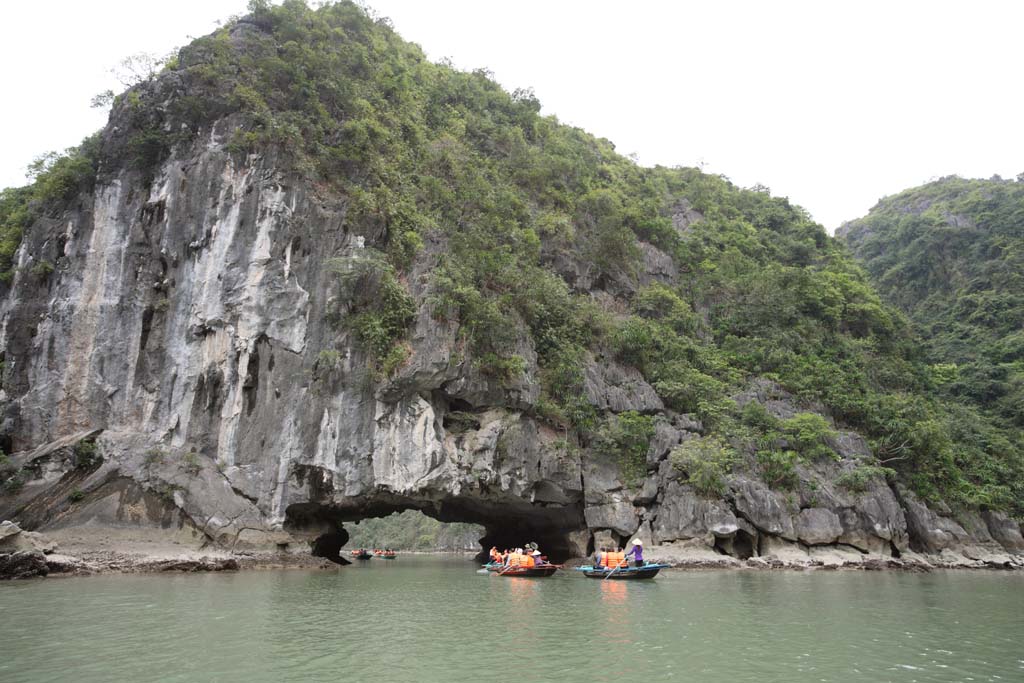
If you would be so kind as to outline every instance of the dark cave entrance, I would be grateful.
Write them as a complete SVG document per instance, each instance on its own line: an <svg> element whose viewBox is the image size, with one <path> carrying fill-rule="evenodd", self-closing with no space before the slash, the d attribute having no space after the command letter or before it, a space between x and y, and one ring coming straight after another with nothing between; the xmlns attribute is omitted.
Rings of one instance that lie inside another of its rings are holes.
<svg viewBox="0 0 1024 683"><path fill-rule="evenodd" d="M738 529L734 535L726 537L716 537L714 547L717 552L744 560L749 559L756 554L757 540L753 535L742 529Z"/></svg>
<svg viewBox="0 0 1024 683"><path fill-rule="evenodd" d="M349 534L344 528L333 531L329 531L320 535L313 540L311 546L311 554L316 557L321 557L341 565L352 564L341 555L341 550L349 539Z"/></svg>
<svg viewBox="0 0 1024 683"><path fill-rule="evenodd" d="M491 546L501 549L520 547L534 541L551 562L561 563L570 558L586 555L589 536L580 505L533 505L519 497L494 501L472 498L453 497L437 501L422 501L381 492L372 498L349 499L341 503L334 502L293 504L286 509L285 530L310 541L312 554L335 562L346 563L344 549L349 550L356 545L374 547L399 545L385 533L363 533L369 528L380 528L377 518L386 518L397 512L416 510L438 522L472 524L482 531L476 540L475 559L485 559ZM375 524L359 525L363 520L373 520ZM358 543L349 543L353 537Z"/></svg>

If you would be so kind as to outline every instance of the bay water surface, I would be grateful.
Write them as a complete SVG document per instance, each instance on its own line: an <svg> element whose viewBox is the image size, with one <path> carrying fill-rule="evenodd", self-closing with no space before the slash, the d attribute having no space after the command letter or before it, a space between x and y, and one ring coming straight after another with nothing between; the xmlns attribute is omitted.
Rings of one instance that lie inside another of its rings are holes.
<svg viewBox="0 0 1024 683"><path fill-rule="evenodd" d="M277 570L178 575L115 575L0 583L0 682L216 681L275 682L308 681L558 681L830 682L1024 681L1024 577L1017 573L937 572L925 575L883 572L664 571L651 582L598 581L565 570L548 579L509 578L476 573L478 566L463 558L400 555L394 562L377 559L330 571Z"/></svg>

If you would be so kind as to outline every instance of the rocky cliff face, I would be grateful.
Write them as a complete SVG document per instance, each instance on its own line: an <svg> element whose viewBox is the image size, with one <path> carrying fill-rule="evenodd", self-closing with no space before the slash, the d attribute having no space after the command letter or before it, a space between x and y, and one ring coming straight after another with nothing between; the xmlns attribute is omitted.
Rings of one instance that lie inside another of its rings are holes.
<svg viewBox="0 0 1024 683"><path fill-rule="evenodd" d="M572 552L585 551L586 538L570 533L584 530L580 462L561 451L560 435L524 416L521 411L537 393L529 378L514 388L495 388L457 348L454 327L437 324L423 305L415 326L413 361L387 384L376 385L361 351L324 319L336 280L324 265L329 257L358 260L368 236L345 232L345 205L325 206L304 188L255 156L239 167L222 148L223 138L215 130L208 139L168 162L148 189L130 171L109 180L72 210L35 228L18 255L19 270L3 301L4 360L7 365L6 426L18 465L33 477L3 510L9 516L65 474L50 445L98 430L104 463L76 485L89 495L74 507L95 505L119 477L165 495L203 535L227 544L278 539L283 528L321 526L409 507L423 508L442 519L474 519L498 531L572 537ZM444 426L453 409L475 413L475 428L455 434ZM426 297L422 275L433 265L428 254L409 277L409 288L421 303ZM60 264L44 281L29 275L32 261L45 258ZM322 350L341 350L336 356L319 356ZM36 522L53 523L47 511Z"/></svg>
<svg viewBox="0 0 1024 683"><path fill-rule="evenodd" d="M863 438L842 432L834 445L842 460L800 469L800 493L779 494L751 473L735 473L722 500L698 496L667 457L671 449L701 431L693 416L671 414L639 374L610 360L594 359L585 371L587 399L602 409L657 414L644 480L627 485L618 465L582 449L529 414L537 395L535 353L522 341L529 368L519 381L503 386L478 372L457 337L457 325L435 321L427 304L428 274L445 246L440 237L426 248L406 281L419 305L409 363L388 381L376 383L357 344L324 320L327 303L337 291L327 258L359 259L370 236L346 231L345 203L324 204L301 181L278 172L270 159L251 156L240 164L223 150L224 132L215 128L207 138L170 158L148 188L129 170L109 179L61 216L36 225L16 256L20 267L2 303L2 343L7 375L4 425L25 480L22 489L3 498L2 515L42 529L93 522L110 525L137 524L190 529L199 537L225 546L264 545L330 532L343 522L415 507L443 520L479 522L489 530L484 543L510 544L536 537L557 556L583 555L594 545L642 536L655 554L745 559L765 554L810 559L829 553L852 557L960 551L972 559L1000 561L1024 548L1014 522L996 513L961 515L931 510L904 490L894 491L880 478L858 495L835 486L836 478L868 455ZM781 418L794 413L795 402L767 382L758 382L741 400L761 402ZM99 445L102 463L76 463L74 444L93 438ZM673 278L648 244L650 277ZM32 262L46 258L58 266L43 280L30 274Z"/></svg>
<svg viewBox="0 0 1024 683"><path fill-rule="evenodd" d="M696 415L674 412L641 372L597 348L586 349L579 364L581 400L599 415L631 414L651 417L653 433L638 472L595 447L594 437L543 417L539 353L526 324L508 324L506 356L520 359L523 371L501 376L487 370L455 317L438 318L434 274L451 251L452 230L424 229L421 246L400 279L415 304L406 361L384 377L336 313L349 305L338 275L356 270L389 240L379 222L349 220L352 204L343 193L327 191L269 151L245 154L233 142L241 121L227 114L204 126L145 173L127 166L102 169L93 188L39 219L26 232L0 303L0 351L4 363L1 432L10 459L3 467L0 518L16 519L24 529L132 529L236 549L311 541L314 551L334 553L347 537L343 524L412 507L444 521L474 522L485 526L484 547L539 542L555 559L584 555L595 546L644 538L650 558L728 565L763 558L802 563L914 557L921 552L940 564L1020 566L1024 544L1017 524L1003 514L930 507L877 474L862 476L856 488L842 484L872 460L864 437L841 428L829 437L830 458L802 460L787 488L772 487L751 452L743 452L716 496L698 492L670 452L709 433ZM641 239L633 275L594 265L583 251L540 245L544 266L611 316L624 316L639 288L655 283L683 287L678 259ZM777 420L826 409L802 403L774 382L754 377L732 398L737 406L756 403ZM685 199L671 198L667 231L685 244L704 217ZM190 86L173 70L142 97L158 110ZM253 23L240 23L226 40L279 53ZM130 97L103 134L107 147L133 131ZM605 196L597 195L579 222L600 231ZM454 143L442 135L432 153Z"/></svg>

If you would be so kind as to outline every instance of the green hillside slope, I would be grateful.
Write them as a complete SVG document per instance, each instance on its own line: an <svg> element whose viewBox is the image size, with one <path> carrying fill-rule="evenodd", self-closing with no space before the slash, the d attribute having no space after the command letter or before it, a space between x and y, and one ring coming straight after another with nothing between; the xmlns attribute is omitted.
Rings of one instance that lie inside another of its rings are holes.
<svg viewBox="0 0 1024 683"><path fill-rule="evenodd" d="M924 339L935 373L949 394L975 401L1017 427L1024 426L1024 182L1001 180L969 180L951 176L882 200L866 217L845 226L843 237L871 274L884 296L906 312Z"/></svg>

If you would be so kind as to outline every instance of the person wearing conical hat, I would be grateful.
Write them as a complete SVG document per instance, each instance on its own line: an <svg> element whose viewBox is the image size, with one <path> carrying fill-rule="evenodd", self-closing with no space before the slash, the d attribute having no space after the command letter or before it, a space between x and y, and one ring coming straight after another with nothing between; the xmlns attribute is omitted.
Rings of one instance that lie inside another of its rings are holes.
<svg viewBox="0 0 1024 683"><path fill-rule="evenodd" d="M637 539L632 541L633 547L631 551L626 554L631 554L633 557L633 563L635 567L640 567L645 565L642 554L643 551L641 539Z"/></svg>

